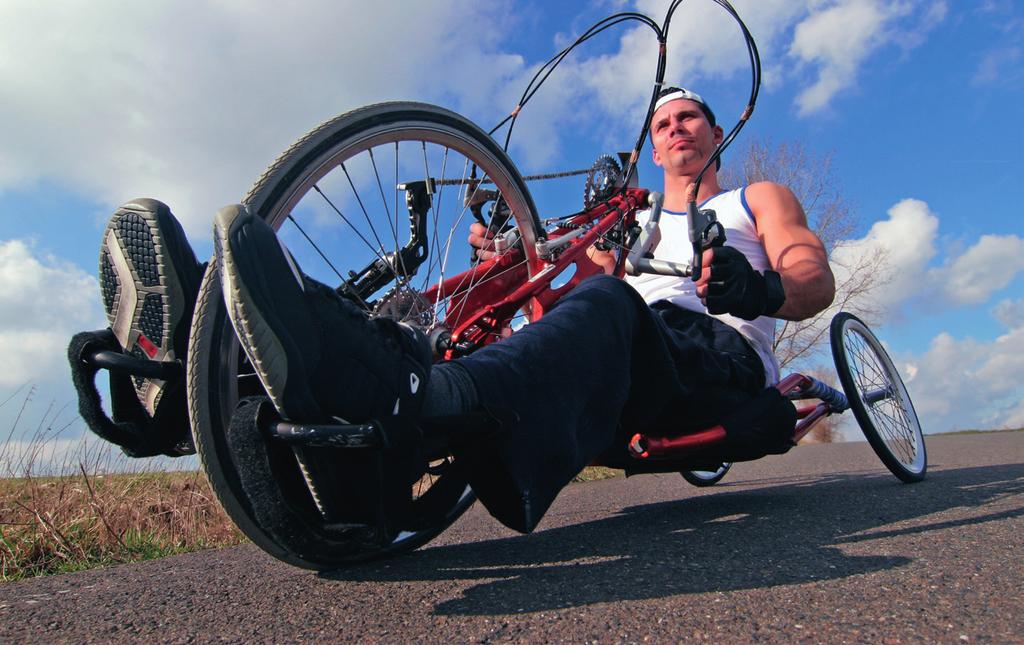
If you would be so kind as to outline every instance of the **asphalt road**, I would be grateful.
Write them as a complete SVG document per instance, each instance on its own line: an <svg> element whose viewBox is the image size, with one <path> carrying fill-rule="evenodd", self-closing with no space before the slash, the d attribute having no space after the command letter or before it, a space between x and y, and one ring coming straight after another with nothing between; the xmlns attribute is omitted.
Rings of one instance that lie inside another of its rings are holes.
<svg viewBox="0 0 1024 645"><path fill-rule="evenodd" d="M502 528L477 506L437 541L412 554L321 576L280 564L249 545L0 586L0 642L222 641L497 642L712 642L1024 643L1024 432L927 438L931 470L925 482L906 486L887 473L865 443L799 447L786 455L738 465L716 488L695 489L673 475L644 476L569 486L533 535L521 537Z"/></svg>

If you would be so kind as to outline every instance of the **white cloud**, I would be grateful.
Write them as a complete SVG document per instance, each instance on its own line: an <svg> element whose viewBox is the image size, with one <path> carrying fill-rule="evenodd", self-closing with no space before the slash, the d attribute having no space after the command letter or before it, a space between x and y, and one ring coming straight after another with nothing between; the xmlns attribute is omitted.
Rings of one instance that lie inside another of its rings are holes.
<svg viewBox="0 0 1024 645"><path fill-rule="evenodd" d="M273 158L314 125L346 110L379 100L414 99L447 105L487 127L509 113L537 64L517 53L517 27L529 22L519 14L540 9L512 7L497 0L438 0L428 3L315 0L285 7L228 0L206 3L116 0L62 4L59 11L31 0L11 0L0 7L0 190L48 181L111 207L137 196L154 196L170 204L192 238L208 239L212 214L223 204L238 200ZM546 169L565 150L566 124L586 133L632 134L652 87L656 44L648 28L628 28L611 54L596 57L587 49L576 51L524 113L513 142L515 157L528 170ZM821 68L829 97L850 82L873 41L870 34L852 42L855 54L841 75L832 72L841 56L821 40L833 11L851 4L817 0L736 0L737 8L757 39L769 79L784 79L780 64L787 50L800 52L800 60ZM686 84L746 74L748 62L738 27L713 3L683 3L672 21L667 79ZM669 0L636 0L635 7L661 21ZM867 24L888 20L895 11L873 3ZM731 122L742 106L721 105L722 120ZM801 23L796 44L790 44L796 23Z"/></svg>
<svg viewBox="0 0 1024 645"><path fill-rule="evenodd" d="M1012 406L1006 411L1003 422L1001 426L1005 428L1024 428L1024 400L1019 400L1017 404Z"/></svg>
<svg viewBox="0 0 1024 645"><path fill-rule="evenodd" d="M993 235L984 235L972 246L939 272L949 298L954 304L975 304L985 302L995 292L1007 286L1020 271L1024 271L1024 240L1014 235L997 236Z"/></svg>
<svg viewBox="0 0 1024 645"><path fill-rule="evenodd" d="M0 241L0 354L3 358L4 368L0 373L0 387L16 386L23 383L67 379L66 350L69 338L76 331L102 327L106 325L100 306L99 288L96 280L75 266L52 256L36 253L31 244L21 240Z"/></svg>
<svg viewBox="0 0 1024 645"><path fill-rule="evenodd" d="M804 115L820 110L842 89L854 81L859 67L866 57L884 41L886 25L905 11L900 3L886 6L880 3L848 0L811 15L797 26L789 54L804 63L815 63L818 67L818 79L813 85L802 92L796 100L800 113Z"/></svg>
<svg viewBox="0 0 1024 645"><path fill-rule="evenodd" d="M808 115L823 110L837 94L856 83L858 73L870 56L887 44L894 43L906 50L917 46L923 42L929 31L946 17L947 7L944 1L923 3L912 0L899 2L885 2L881 0L836 0L813 2L810 14L796 26L789 54L803 66L817 67L817 79L797 96L796 103L800 115Z"/></svg>
<svg viewBox="0 0 1024 645"><path fill-rule="evenodd" d="M427 3L323 1L276 6L230 0L208 3L105 1L63 4L59 10L28 0L0 4L0 189L50 179L111 205L142 195L159 197L170 203L190 234L208 237L213 212L221 205L238 200L274 157L314 125L345 110L382 99L414 99L445 103L486 123L510 106L493 97L509 81L519 89L522 59L493 50L500 26L516 23L502 3L446 0Z"/></svg>
<svg viewBox="0 0 1024 645"><path fill-rule="evenodd" d="M988 301L997 292L1007 288L1024 269L1024 239L1014 235L985 235L958 253L943 258L938 248L941 221L924 201L906 198L890 208L885 219L875 222L864 237L839 244L833 254L833 269L840 284L854 267L883 268L886 281L870 294L868 304L889 314L925 315L938 309L977 305ZM926 350L918 354L889 350L905 381L926 432L943 432L957 429L1015 427L1024 425L1024 314L1024 300L1004 299L990 309L993 315L1007 330L992 340L956 336L948 332L937 333ZM854 309L866 303L852 302Z"/></svg>
<svg viewBox="0 0 1024 645"><path fill-rule="evenodd" d="M985 302L995 293L1007 287L1024 269L1024 239L1014 235L985 235L959 255L948 258L939 266L930 266L938 256L936 245L939 232L939 219L924 200L905 199L893 206L887 213L888 217L875 223L864 237L839 243L833 253L832 263L837 282L842 283L851 272L872 265L880 271L884 285L872 291L870 297L873 308L892 312L902 307L925 304L930 307L971 305ZM1006 315L1011 315L1010 304L1002 305Z"/></svg>
<svg viewBox="0 0 1024 645"><path fill-rule="evenodd" d="M983 429L1024 426L1024 333L1024 327L1018 327L988 343L970 338L957 339L947 332L941 333L933 339L928 349L919 356L899 356L898 364L914 366L912 379L908 370L904 370L904 377L925 431L938 432L971 428Z"/></svg>
<svg viewBox="0 0 1024 645"><path fill-rule="evenodd" d="M1007 299L999 302L992 312L993 316L1004 325L1009 328L1024 327L1024 300L1011 300Z"/></svg>
<svg viewBox="0 0 1024 645"><path fill-rule="evenodd" d="M881 258L885 263L876 266L885 282L884 287L874 290L871 295L872 305L883 310L890 309L921 293L923 276L929 263L937 253L935 243L939 226L939 219L930 209L927 203L914 199L904 199L888 210L888 218L875 223L863 238L842 242L833 252L833 270L839 283L843 282L851 271L871 264L872 259Z"/></svg>
<svg viewBox="0 0 1024 645"><path fill-rule="evenodd" d="M747 51L738 27L729 15L709 3L683 3L673 15L667 44L666 83L682 85L701 91L701 80L729 77L737 73L746 74L749 67ZM617 52L581 62L580 81L595 92L603 108L617 116L629 115L633 124L646 106L653 87L657 46L651 31L646 27L633 27L621 35ZM735 0L734 6L756 39L762 60L768 66L779 57L787 31L815 0ZM660 24L670 4L669 0L639 0L636 4L638 11L653 17ZM777 75L765 74L774 79ZM727 116L719 110L723 119Z"/></svg>

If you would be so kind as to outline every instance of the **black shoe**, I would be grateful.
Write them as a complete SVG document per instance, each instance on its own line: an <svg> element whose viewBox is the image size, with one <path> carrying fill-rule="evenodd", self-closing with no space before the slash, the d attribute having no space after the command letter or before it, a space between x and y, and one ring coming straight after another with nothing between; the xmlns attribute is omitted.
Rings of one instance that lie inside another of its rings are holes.
<svg viewBox="0 0 1024 645"><path fill-rule="evenodd" d="M127 202L113 214L105 230L100 252L99 271L103 300L111 330L125 353L137 358L158 361L184 360L187 355L188 336L202 271L180 225L165 204L156 200L143 198ZM156 421L167 415L165 408L175 407L174 418L183 416L185 409L184 384L133 376L134 390L146 413Z"/></svg>
<svg viewBox="0 0 1024 645"><path fill-rule="evenodd" d="M379 454L331 448L296 447L294 451L303 477L325 522L336 525L355 524L377 527L375 541L387 545L409 524L412 487L424 472L423 439L417 420L425 393L432 355L424 334L386 318L369 319L364 310L326 286L304 276L268 224L239 205L221 208L215 220L215 255L229 316L242 346L279 414L289 420L307 423L356 423L375 422L382 431L383 446Z"/></svg>
<svg viewBox="0 0 1024 645"><path fill-rule="evenodd" d="M387 318L370 319L364 310L332 289L303 275L270 226L240 206L224 207L217 215L215 223L215 249L228 313L242 345L278 412L290 421L324 422L334 418L348 424L377 420L390 438L402 441L405 434L418 431L415 427L433 357L424 334Z"/></svg>

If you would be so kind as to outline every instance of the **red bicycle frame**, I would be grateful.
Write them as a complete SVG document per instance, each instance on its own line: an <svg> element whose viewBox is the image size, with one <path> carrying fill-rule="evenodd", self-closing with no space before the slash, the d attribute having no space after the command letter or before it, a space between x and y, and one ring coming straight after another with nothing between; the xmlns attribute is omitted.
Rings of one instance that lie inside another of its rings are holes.
<svg viewBox="0 0 1024 645"><path fill-rule="evenodd" d="M515 247L449 278L423 292L428 302L437 302L448 297L446 323L452 335L449 346L456 348L464 344L477 348L502 338L507 324L520 310L529 311L531 319L536 320L561 297L589 276L601 273L602 269L586 257L587 250L618 224L627 229L633 224L636 212L646 204L649 193L646 189L630 188L606 202L568 218L547 234L547 239L538 244L546 246L547 252L538 251L533 260L528 262L522 249ZM575 273L568 282L555 288L551 287L552 282L575 264ZM625 257L623 253L616 268L616 275L623 276ZM458 354L458 350L450 348L444 358L449 360Z"/></svg>
<svg viewBox="0 0 1024 645"><path fill-rule="evenodd" d="M646 206L650 193L645 189L629 188L607 201L564 220L540 241L534 259L528 262L521 247L514 247L441 282L423 293L428 302L437 302L448 297L446 322L452 336L444 360L455 358L463 348L476 348L496 341L507 335L508 323L519 311L528 311L532 320L540 318L558 299L588 277L602 272L601 268L585 256L589 248L608 234L617 225L621 231L628 231L635 221L637 211ZM815 404L797 406L797 421L792 438L794 444L807 434L821 418L847 409L845 397L834 389L808 376L794 373L782 379L775 387L785 396L795 401L820 396L826 397ZM719 425L677 436L661 437L636 434L628 444L628 453L636 459L659 459L676 461L720 443L726 438L725 428ZM575 273L565 284L552 288L552 282L571 267L575 264ZM617 260L615 275L624 277L626 251Z"/></svg>

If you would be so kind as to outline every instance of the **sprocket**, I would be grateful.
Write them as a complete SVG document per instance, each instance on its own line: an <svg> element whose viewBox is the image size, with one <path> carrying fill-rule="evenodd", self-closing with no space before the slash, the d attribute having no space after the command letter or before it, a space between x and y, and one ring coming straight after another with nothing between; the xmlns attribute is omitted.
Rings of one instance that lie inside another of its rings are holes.
<svg viewBox="0 0 1024 645"><path fill-rule="evenodd" d="M433 308L430 302L420 293L410 288L403 286L397 286L378 300L373 309L373 316L385 317L417 327L426 331L434 321Z"/></svg>
<svg viewBox="0 0 1024 645"><path fill-rule="evenodd" d="M584 191L584 208L590 208L613 195L615 190L623 185L622 170L618 162L611 155L601 155L594 163L587 173Z"/></svg>

